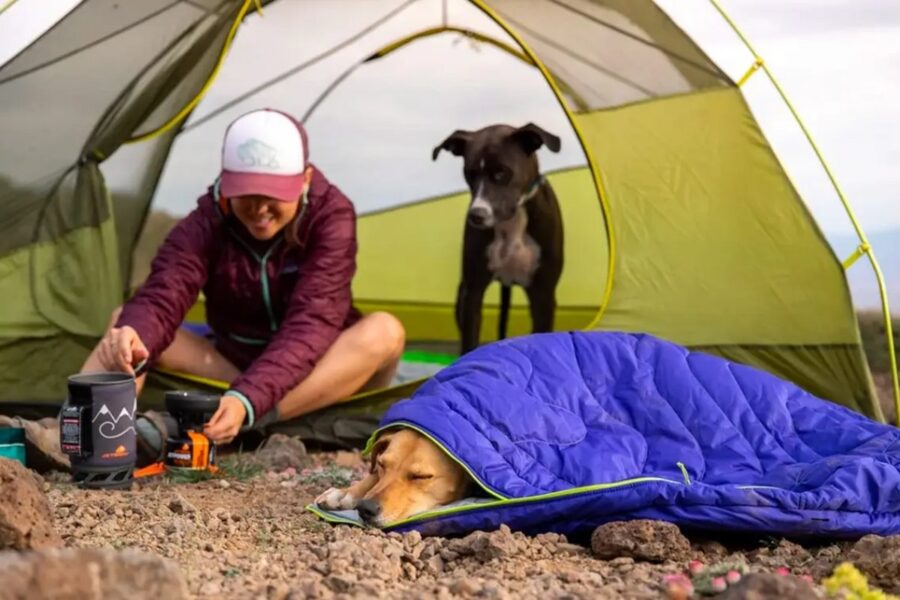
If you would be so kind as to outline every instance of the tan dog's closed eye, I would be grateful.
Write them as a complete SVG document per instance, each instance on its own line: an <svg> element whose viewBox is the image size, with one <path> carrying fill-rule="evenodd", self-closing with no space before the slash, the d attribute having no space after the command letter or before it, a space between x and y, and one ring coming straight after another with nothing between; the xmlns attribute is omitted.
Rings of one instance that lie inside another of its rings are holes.
<svg viewBox="0 0 900 600"><path fill-rule="evenodd" d="M316 505L329 510L357 509L361 519L370 525L381 526L407 518L414 514L439 507L465 498L470 487L471 480L461 466L449 457L430 440L410 428L387 432L380 436L373 447L369 476L345 489L330 488L316 499Z"/></svg>

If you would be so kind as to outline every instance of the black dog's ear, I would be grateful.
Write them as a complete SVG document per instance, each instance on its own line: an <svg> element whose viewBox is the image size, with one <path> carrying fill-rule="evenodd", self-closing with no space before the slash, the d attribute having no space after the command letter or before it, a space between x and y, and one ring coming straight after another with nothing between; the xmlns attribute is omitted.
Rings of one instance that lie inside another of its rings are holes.
<svg viewBox="0 0 900 600"><path fill-rule="evenodd" d="M521 127L511 134L513 138L522 148L528 154L532 154L543 145L553 152L558 152L560 148L560 138L544 130L533 123L529 123Z"/></svg>
<svg viewBox="0 0 900 600"><path fill-rule="evenodd" d="M432 154L433 160L436 160L439 153L442 149L449 151L452 155L461 156L465 153L466 146L471 139L472 133L469 131L457 130L448 137L439 145L434 148Z"/></svg>
<svg viewBox="0 0 900 600"><path fill-rule="evenodd" d="M394 432L386 433L380 436L374 444L370 456L370 473L374 473L377 459L379 455L387 449Z"/></svg>

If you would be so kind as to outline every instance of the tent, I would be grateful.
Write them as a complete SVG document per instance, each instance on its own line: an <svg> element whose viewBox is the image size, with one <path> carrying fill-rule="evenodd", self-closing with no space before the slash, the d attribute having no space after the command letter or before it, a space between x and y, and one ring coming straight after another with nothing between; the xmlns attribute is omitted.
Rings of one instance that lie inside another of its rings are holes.
<svg viewBox="0 0 900 600"><path fill-rule="evenodd" d="M230 118L271 101L303 118L309 128L313 161L341 186L342 177L372 171L350 196L357 207L360 250L353 294L362 311L388 310L404 321L411 350L427 351L425 363L452 361L457 334L452 316L466 203L460 165L447 156L432 164L429 150L453 129L485 125L501 117L533 120L563 137L567 164L541 153L542 165L563 206L566 262L558 291L557 330L594 329L647 333L774 373L826 399L884 421L863 351L844 270L754 119L740 86L759 67L772 77L758 55L742 81L734 82L652 0L345 0L338 11L330 1L178 0L84 0L0 69L0 125L6 149L0 165L0 398L9 411L58 404L65 393L65 375L76 372L115 308L146 275L148 259L173 221L171 198L182 197L181 215L210 182L219 148L190 142L203 133L216 141ZM372 422L391 401L409 394L421 378L359 397L295 424L304 435L316 437L316 419L328 421L330 439L353 412ZM528 332L527 304L517 289L509 328L512 336ZM157 372L155 389L176 385L216 388L219 383ZM498 291L488 290L482 341L495 338ZM878 265L859 226L860 255ZM350 115L368 110L375 114L345 131ZM203 325L202 297L186 321ZM476 103L462 113L439 108L464 101ZM415 74L389 80L386 73L397 67ZM510 96L514 82L537 86ZM367 425L344 436L365 439ZM466 68L454 70L453 61L463 53ZM390 143L406 153L385 157Z"/></svg>

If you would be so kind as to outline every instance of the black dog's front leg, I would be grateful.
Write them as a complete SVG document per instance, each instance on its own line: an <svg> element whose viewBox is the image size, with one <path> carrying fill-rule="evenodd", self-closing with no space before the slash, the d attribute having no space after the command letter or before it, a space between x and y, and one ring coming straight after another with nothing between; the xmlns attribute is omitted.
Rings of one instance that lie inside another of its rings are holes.
<svg viewBox="0 0 900 600"><path fill-rule="evenodd" d="M481 326L483 298L486 290L486 286L474 285L464 281L459 285L456 309L457 323L461 337L461 344L460 353L464 354L478 347Z"/></svg>
<svg viewBox="0 0 900 600"><path fill-rule="evenodd" d="M539 333L552 332L554 325L554 320L556 305L555 292L555 288L552 287L548 289L537 285L533 285L525 290L529 300L529 305L532 322L532 333Z"/></svg>

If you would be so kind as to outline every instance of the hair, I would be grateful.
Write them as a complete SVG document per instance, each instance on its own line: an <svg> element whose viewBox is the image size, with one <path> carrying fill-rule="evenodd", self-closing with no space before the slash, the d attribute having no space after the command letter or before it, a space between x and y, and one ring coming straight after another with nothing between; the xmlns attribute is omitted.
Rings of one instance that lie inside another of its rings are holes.
<svg viewBox="0 0 900 600"><path fill-rule="evenodd" d="M286 248L295 248L304 245L303 241L300 237L300 228L303 217L306 211L306 198L304 197L299 200L299 206L295 215L288 224L284 227L284 236Z"/></svg>
<svg viewBox="0 0 900 600"><path fill-rule="evenodd" d="M284 235L286 244L286 248L293 248L302 246L304 243L300 236L300 230L303 218L307 208L309 186L311 186L312 176L312 167L308 165L304 172L307 179L306 187L301 197L298 201L298 209L296 213L289 223L284 227Z"/></svg>

